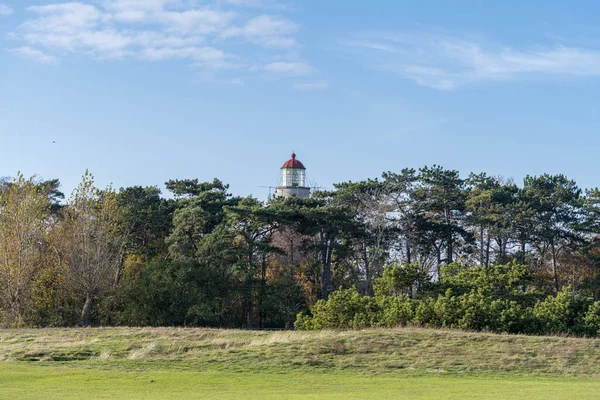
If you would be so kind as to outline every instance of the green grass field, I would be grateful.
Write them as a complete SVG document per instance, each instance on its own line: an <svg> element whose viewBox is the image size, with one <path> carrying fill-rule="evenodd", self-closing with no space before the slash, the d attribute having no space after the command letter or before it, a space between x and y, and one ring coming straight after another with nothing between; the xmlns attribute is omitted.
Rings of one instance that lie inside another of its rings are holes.
<svg viewBox="0 0 600 400"><path fill-rule="evenodd" d="M315 398L498 399L577 399L600 394L600 341L595 339L514 336L412 328L337 332L255 332L208 329L157 328L0 330L0 399L69 399L92 398L116 399L231 398Z"/></svg>

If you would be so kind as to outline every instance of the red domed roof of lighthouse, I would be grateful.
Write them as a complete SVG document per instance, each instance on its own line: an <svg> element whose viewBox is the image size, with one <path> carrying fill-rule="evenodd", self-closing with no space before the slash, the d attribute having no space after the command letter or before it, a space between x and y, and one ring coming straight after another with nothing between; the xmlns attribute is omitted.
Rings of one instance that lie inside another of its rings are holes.
<svg viewBox="0 0 600 400"><path fill-rule="evenodd" d="M296 159L296 154L292 152L291 156L292 158L283 164L282 168L293 168L306 169L304 165L300 161Z"/></svg>

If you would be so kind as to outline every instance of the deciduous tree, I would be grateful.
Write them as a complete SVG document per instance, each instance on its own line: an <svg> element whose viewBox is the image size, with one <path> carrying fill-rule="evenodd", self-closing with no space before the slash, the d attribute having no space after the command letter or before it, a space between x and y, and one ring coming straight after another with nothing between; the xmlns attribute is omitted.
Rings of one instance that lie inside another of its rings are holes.
<svg viewBox="0 0 600 400"><path fill-rule="evenodd" d="M31 299L30 290L35 279L35 275L41 264L41 247L43 243L51 209L51 205L48 197L32 179L25 179L21 173L0 192L0 301L3 317L3 322L11 326L24 326L28 304Z"/></svg>
<svg viewBox="0 0 600 400"><path fill-rule="evenodd" d="M119 233L117 200L116 193L110 188L101 191L95 187L93 177L87 170L81 182L72 195L63 212L63 217L58 227L60 231L58 247L62 257L68 269L67 281L72 291L78 295L82 301L81 318L81 323L85 326L89 325L94 302L114 289L117 281L122 260L123 244L122 238Z"/></svg>

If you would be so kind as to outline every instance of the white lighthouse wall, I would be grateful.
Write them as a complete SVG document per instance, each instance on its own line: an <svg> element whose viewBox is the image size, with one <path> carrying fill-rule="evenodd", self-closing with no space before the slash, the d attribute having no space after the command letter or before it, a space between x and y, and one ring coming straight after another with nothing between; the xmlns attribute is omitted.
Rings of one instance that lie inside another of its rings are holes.
<svg viewBox="0 0 600 400"><path fill-rule="evenodd" d="M304 187L278 187L276 190L276 196L279 197L290 198L288 197L308 198L310 195L310 188Z"/></svg>

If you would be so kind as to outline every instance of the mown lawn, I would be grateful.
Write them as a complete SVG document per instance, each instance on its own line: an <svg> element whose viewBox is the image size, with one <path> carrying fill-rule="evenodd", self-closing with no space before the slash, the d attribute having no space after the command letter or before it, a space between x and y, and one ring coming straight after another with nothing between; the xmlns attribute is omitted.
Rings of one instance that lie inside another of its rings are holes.
<svg viewBox="0 0 600 400"><path fill-rule="evenodd" d="M96 398L112 399L237 398L320 398L493 399L567 399L588 398L600 395L600 341L593 339L515 336L408 328L337 332L253 332L229 330L165 328L0 330L0 399L65 399Z"/></svg>
<svg viewBox="0 0 600 400"><path fill-rule="evenodd" d="M244 398L277 399L323 398L330 399L367 399L371 398L430 399L571 399L593 398L600 393L600 381L591 379L506 376L462 376L452 375L442 376L438 373L413 375L364 375L349 372L328 374L321 372L281 373L229 372L174 370L152 370L129 372L77 367L57 368L27 364L3 363L0 367L0 398L7 399L152 399L221 399Z"/></svg>
<svg viewBox="0 0 600 400"><path fill-rule="evenodd" d="M462 376L452 375L442 376L438 373L411 375L364 375L349 372L328 374L323 372L280 373L230 372L175 370L151 370L131 372L97 369L89 365L85 367L51 367L47 365L19 364L11 362L0 365L0 398L13 399L139 399L221 399L244 398L279 399L309 398L348 399L385 398L432 399L580 399L600 394L600 381L592 379L506 376Z"/></svg>

